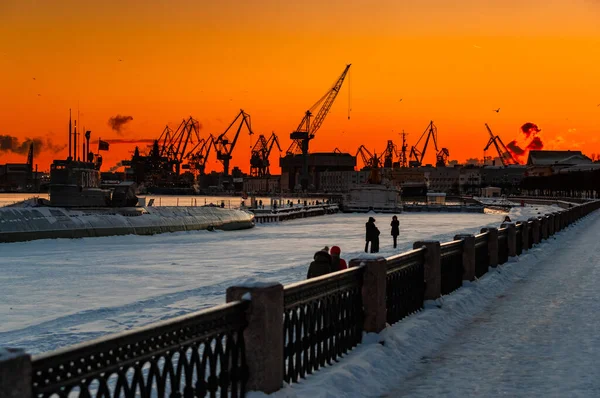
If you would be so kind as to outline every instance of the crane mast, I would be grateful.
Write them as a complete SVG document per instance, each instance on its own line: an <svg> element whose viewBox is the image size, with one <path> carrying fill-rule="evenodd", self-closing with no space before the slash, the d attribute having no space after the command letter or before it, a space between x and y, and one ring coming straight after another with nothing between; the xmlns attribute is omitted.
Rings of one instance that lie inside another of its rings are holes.
<svg viewBox="0 0 600 398"><path fill-rule="evenodd" d="M216 138L214 143L217 153L217 159L223 163L224 169L224 176L229 176L229 163L232 157L232 153L238 139L241 128L245 125L248 130L250 136L253 134L251 123L250 115L241 110L240 112L223 133ZM236 121L241 118L233 140L231 142L226 135L236 122Z"/></svg>
<svg viewBox="0 0 600 398"><path fill-rule="evenodd" d="M309 141L315 137L315 134L319 129L332 106L340 90L351 64L348 64L340 76L334 84L310 109L306 111L304 117L295 131L290 134L290 138L292 139L292 143L286 152L289 155L302 154L302 166L301 184L303 189L307 189L308 185L308 157ZM319 107L317 114L313 117L313 112Z"/></svg>
<svg viewBox="0 0 600 398"><path fill-rule="evenodd" d="M411 147L409 165L411 167L421 167L422 163L424 157L430 140L432 138L436 152L436 154L438 150L437 145L437 128L431 120L428 126L423 133L415 145ZM426 139L422 151L418 149L419 142L422 140L426 134Z"/></svg>
<svg viewBox="0 0 600 398"><path fill-rule="evenodd" d="M487 123L484 124L490 136L490 139L484 149L484 163L485 161L485 153L489 148L493 144L498 154L502 164L505 167L511 164L518 164L510 152L506 147L498 135L494 135L491 129Z"/></svg>

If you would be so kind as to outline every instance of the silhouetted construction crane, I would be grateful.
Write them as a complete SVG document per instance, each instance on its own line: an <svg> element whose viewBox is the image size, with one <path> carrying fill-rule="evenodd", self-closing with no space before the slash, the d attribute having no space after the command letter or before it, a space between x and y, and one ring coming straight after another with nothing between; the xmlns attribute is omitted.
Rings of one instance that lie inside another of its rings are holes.
<svg viewBox="0 0 600 398"><path fill-rule="evenodd" d="M250 163L250 172L251 176L260 177L270 175L269 165L270 167L269 157L274 145L276 145L280 153L282 151L277 137L273 131L268 140L262 135L260 135L257 141L252 149Z"/></svg>
<svg viewBox="0 0 600 398"><path fill-rule="evenodd" d="M186 158L188 162L189 167L192 171L197 173L201 175L205 175L205 167L211 151L211 149L214 145L214 138L211 133L208 138L201 140L190 152Z"/></svg>
<svg viewBox="0 0 600 398"><path fill-rule="evenodd" d="M384 153L384 160L383 167L386 168L393 168L394 166L394 159L399 157L397 149L397 147L393 142L392 140L388 140L387 143L386 149ZM395 163L398 164L400 163Z"/></svg>
<svg viewBox="0 0 600 398"><path fill-rule="evenodd" d="M236 117L222 134L217 137L214 142L217 154L217 159L222 162L224 169L223 175L228 176L229 174L229 163L232 157L232 153L234 149L241 130L244 124L248 130L250 136L253 134L251 126L251 122L250 115L241 110ZM232 141L226 135L238 120L240 119L235 135Z"/></svg>
<svg viewBox="0 0 600 398"><path fill-rule="evenodd" d="M431 120L430 123L417 142L411 149L410 154L409 167L418 167L422 166L423 159L425 155L430 139L432 139L436 153L436 167L445 167L449 154L449 150L445 148L438 149L437 140L437 128ZM422 152L418 148L419 143L426 134L426 138Z"/></svg>
<svg viewBox="0 0 600 398"><path fill-rule="evenodd" d="M399 161L400 167L406 168L408 166L407 153L406 134L403 129L402 134L402 144L400 153L400 157Z"/></svg>
<svg viewBox="0 0 600 398"><path fill-rule="evenodd" d="M334 84L310 109L306 111L303 119L295 131L290 134L290 137L293 141L286 153L290 155L298 154L302 154L302 171L300 179L301 185L303 189L307 189L309 180L308 171L308 159L309 141L314 138L315 134L321 126L332 105L340 90L351 64L348 64L340 76ZM320 108L312 120L313 113L320 105Z"/></svg>
<svg viewBox="0 0 600 398"><path fill-rule="evenodd" d="M153 146L151 156L156 159L160 158L162 161L168 163L163 165L163 169L172 169L174 165L176 175L180 175L181 166L183 162L190 154L190 149L196 147L202 140L199 133L199 122L191 117L182 121L174 133L167 125L156 142L159 147ZM158 153L153 152L158 149Z"/></svg>
<svg viewBox="0 0 600 398"><path fill-rule="evenodd" d="M375 158L373 154L363 145L360 145L356 153L355 157L358 158L360 154L360 156L363 162L363 169L370 169L373 165L373 161Z"/></svg>
<svg viewBox="0 0 600 398"><path fill-rule="evenodd" d="M498 135L494 135L490 127L485 122L485 126L490 136L490 139L484 149L484 165L486 160L491 159L491 157L486 157L486 152L493 143L496 150L501 161L503 166L519 164L504 144L501 139Z"/></svg>

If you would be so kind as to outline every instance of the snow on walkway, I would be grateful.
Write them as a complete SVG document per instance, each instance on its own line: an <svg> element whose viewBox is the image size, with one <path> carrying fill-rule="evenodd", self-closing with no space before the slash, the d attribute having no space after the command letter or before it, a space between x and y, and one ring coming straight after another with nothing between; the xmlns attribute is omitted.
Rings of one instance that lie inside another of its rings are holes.
<svg viewBox="0 0 600 398"><path fill-rule="evenodd" d="M274 394L273 398L290 397L398 397L479 396L483 397L506 396L600 396L600 369L595 365L600 355L600 242L600 211L550 238L526 253L438 301L426 303L426 309L388 328L378 335L367 335L364 342L338 363ZM261 393L250 393L253 398L262 397Z"/></svg>

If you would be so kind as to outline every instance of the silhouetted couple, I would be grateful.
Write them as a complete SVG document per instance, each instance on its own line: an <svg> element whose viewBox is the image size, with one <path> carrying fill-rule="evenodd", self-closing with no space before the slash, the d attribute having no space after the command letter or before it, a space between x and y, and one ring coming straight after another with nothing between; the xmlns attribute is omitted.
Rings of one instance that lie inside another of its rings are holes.
<svg viewBox="0 0 600 398"><path fill-rule="evenodd" d="M371 253L375 253L379 252L379 238L380 232L378 228L376 227L375 222L376 221L373 217L369 217L368 221L366 224L366 237L365 252L368 252L369 247L369 243L371 243Z"/></svg>

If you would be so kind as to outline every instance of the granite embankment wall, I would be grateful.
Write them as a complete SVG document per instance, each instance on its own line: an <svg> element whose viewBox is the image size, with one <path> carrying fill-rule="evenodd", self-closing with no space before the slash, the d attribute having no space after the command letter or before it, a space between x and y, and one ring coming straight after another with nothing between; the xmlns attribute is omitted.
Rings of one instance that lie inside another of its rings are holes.
<svg viewBox="0 0 600 398"><path fill-rule="evenodd" d="M149 235L170 232L200 230L211 228L229 230L250 228L254 226L254 214L242 210L207 207L158 207L79 210L46 207L26 208L0 208L0 242L14 242L54 238L78 238L135 234L140 235Z"/></svg>

